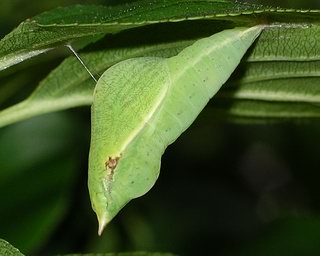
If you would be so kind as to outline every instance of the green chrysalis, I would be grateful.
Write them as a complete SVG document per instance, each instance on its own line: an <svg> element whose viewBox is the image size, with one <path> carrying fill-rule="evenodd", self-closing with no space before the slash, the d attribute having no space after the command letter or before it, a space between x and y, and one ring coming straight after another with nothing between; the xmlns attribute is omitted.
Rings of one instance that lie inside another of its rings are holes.
<svg viewBox="0 0 320 256"><path fill-rule="evenodd" d="M94 94L94 101L92 107L92 133L89 160L89 178L88 183L92 206L97 215L99 223L99 234L101 234L105 226L130 200L143 195L153 186L159 174L161 156L168 145L172 143L188 128L208 102L227 80L238 65L243 56L262 30L263 26L257 26L250 28L236 28L220 32L210 37L199 40L191 46L186 48L176 56L169 58L161 58L149 57L129 59L113 66L106 71L98 81Z"/></svg>

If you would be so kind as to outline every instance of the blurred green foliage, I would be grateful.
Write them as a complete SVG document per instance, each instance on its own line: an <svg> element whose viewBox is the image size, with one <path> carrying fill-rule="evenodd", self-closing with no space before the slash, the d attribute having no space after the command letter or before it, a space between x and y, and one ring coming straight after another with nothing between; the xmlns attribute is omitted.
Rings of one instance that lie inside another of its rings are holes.
<svg viewBox="0 0 320 256"><path fill-rule="evenodd" d="M89 109L83 108L46 115L0 129L0 237L9 241L27 255L48 255L78 252L100 252L146 250L151 251L169 251L183 255L319 255L320 222L319 157L320 146L317 142L320 136L320 122L300 123L286 123L262 125L244 125L228 124L213 120L208 107L190 129L169 148L163 157L161 175L155 187L145 196L131 203L110 225L102 237L97 237L97 225L94 214L91 209L86 186L87 174L87 161L90 133L90 120ZM53 67L59 64L66 53L60 50L36 58L0 74L0 109L24 98ZM107 3L107 1L38 1L30 0L27 5L21 0L2 0L0 4L0 37L4 36L24 19L57 6L78 3ZM291 7L320 8L319 1L264 1L265 3ZM120 1L108 1L116 5ZM15 75L14 69L22 70Z"/></svg>

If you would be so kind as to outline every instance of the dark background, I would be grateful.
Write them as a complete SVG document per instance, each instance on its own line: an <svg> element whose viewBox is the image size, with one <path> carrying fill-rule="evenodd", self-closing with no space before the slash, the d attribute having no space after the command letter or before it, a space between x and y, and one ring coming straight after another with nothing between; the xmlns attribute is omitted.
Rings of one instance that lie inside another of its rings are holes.
<svg viewBox="0 0 320 256"><path fill-rule="evenodd" d="M196 121L165 153L162 159L161 175L153 189L146 195L129 203L106 229L102 237L97 237L97 223L89 201L87 187L87 163L90 135L90 108L80 108L46 115L0 129L0 237L7 240L29 255L52 255L57 253L131 251L140 250L173 252L182 255L320 255L319 175L320 127L319 122L284 122L260 125L244 125L228 123L212 118L210 105L200 115ZM67 52L60 50L36 58L18 66L20 73L0 72L0 109L19 101L29 94L41 79L45 77L52 68L59 64ZM39 13L57 6L78 3L106 3L107 1L79 1L73 0L45 1L1 0L0 5L0 38L9 32L22 21ZM293 8L320 8L319 1L267 1L263 3ZM108 1L114 4L121 1Z"/></svg>

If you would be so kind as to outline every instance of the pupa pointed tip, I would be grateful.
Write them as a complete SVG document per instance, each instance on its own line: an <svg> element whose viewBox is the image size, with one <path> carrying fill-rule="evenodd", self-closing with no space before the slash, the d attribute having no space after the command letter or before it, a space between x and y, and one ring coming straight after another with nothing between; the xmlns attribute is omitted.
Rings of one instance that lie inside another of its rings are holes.
<svg viewBox="0 0 320 256"><path fill-rule="evenodd" d="M101 217L103 218L98 218L99 226L98 231L98 235L101 236L108 222L107 221L105 216Z"/></svg>

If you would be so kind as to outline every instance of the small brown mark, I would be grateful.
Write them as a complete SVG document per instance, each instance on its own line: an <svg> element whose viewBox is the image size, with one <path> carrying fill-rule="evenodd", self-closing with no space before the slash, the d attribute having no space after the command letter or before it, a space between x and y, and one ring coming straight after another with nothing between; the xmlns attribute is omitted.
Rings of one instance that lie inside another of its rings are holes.
<svg viewBox="0 0 320 256"><path fill-rule="evenodd" d="M112 170L113 170L117 167L118 163L118 161L120 157L114 157L114 158L109 156L109 158L107 162L106 163L106 167Z"/></svg>
<svg viewBox="0 0 320 256"><path fill-rule="evenodd" d="M118 164L119 158L120 160L121 154L120 156L114 157L109 156L107 161L105 162L105 166L107 174L107 180L112 181L113 181L114 171Z"/></svg>
<svg viewBox="0 0 320 256"><path fill-rule="evenodd" d="M106 169L110 169L111 171L112 173L113 171L116 167L120 158L121 157L110 157L109 155L108 159L105 164L106 168Z"/></svg>

